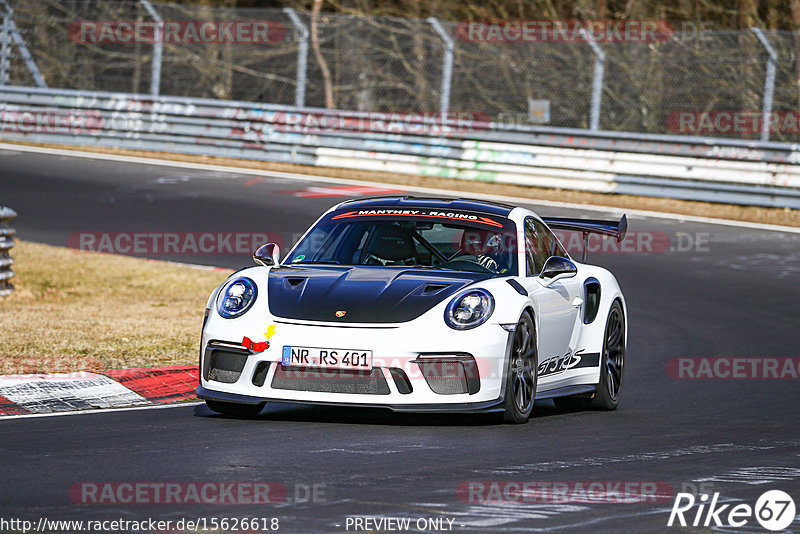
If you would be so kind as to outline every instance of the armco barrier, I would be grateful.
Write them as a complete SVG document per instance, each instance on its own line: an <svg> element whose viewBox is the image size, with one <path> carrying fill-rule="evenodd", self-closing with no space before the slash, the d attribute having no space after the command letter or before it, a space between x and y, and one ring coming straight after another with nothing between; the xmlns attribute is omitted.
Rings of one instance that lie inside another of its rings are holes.
<svg viewBox="0 0 800 534"><path fill-rule="evenodd" d="M10 281L14 274L12 267L14 261L10 255L10 250L14 245L15 230L10 227L10 221L17 216L16 212L12 209L0 206L0 297L5 296L13 292L13 287Z"/></svg>
<svg viewBox="0 0 800 534"><path fill-rule="evenodd" d="M459 120L435 120L420 115L305 109L256 103L52 89L0 86L0 139L232 157L321 166L393 172L522 185L800 209L800 147L792 144L711 138L637 134L510 125L482 121L480 112Z"/></svg>

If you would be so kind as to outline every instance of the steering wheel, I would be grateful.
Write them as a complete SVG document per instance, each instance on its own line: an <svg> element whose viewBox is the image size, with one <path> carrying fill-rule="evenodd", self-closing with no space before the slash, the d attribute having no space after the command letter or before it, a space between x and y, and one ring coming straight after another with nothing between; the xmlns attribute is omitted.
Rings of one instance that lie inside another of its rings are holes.
<svg viewBox="0 0 800 534"><path fill-rule="evenodd" d="M465 259L463 258L451 260L442 264L441 267L456 270L462 270L481 273L496 274L496 271L489 269L480 263L477 258L473 256L474 260L470 259Z"/></svg>

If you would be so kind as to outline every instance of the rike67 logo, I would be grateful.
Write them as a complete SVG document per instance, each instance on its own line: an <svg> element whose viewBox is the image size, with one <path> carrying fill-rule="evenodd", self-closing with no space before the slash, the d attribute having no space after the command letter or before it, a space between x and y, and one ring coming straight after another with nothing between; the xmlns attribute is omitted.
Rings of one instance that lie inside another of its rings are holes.
<svg viewBox="0 0 800 534"><path fill-rule="evenodd" d="M671 526L716 527L744 527L752 524L753 518L765 529L772 531L781 531L787 528L795 519L796 509L794 501L791 496L781 490L770 490L761 495L757 500L754 506L744 503L719 503L720 494L716 492L711 496L702 493L697 500L692 493L677 493L667 525Z"/></svg>

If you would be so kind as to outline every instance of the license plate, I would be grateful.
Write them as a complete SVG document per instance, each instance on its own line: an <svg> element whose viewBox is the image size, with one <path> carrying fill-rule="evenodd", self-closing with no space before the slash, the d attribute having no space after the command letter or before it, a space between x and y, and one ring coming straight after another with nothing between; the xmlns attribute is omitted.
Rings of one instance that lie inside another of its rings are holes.
<svg viewBox="0 0 800 534"><path fill-rule="evenodd" d="M372 370L372 351L308 347L284 346L282 354L282 364L286 366L296 366L335 369Z"/></svg>

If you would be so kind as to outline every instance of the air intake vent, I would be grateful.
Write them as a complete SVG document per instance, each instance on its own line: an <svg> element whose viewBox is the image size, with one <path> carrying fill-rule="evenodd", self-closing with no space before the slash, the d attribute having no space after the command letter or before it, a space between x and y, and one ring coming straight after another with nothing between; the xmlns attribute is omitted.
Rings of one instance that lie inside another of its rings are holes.
<svg viewBox="0 0 800 534"><path fill-rule="evenodd" d="M237 351L218 350L213 350L207 357L208 365L208 371L206 375L206 379L224 383L234 383L238 381L247 360L247 354Z"/></svg>
<svg viewBox="0 0 800 534"><path fill-rule="evenodd" d="M376 395L390 395L390 390L381 368L374 368L370 371L359 371L292 367L278 364L270 386L275 389L316 392L353 394Z"/></svg>
<svg viewBox="0 0 800 534"><path fill-rule="evenodd" d="M448 284L441 284L431 283L426 285L423 289L423 295L429 295L437 293L451 286Z"/></svg>
<svg viewBox="0 0 800 534"><path fill-rule="evenodd" d="M428 385L434 393L442 395L462 394L466 393L473 394L480 390L480 377L475 359L470 355L455 355L451 356L445 355L440 356L428 356L416 360Z"/></svg>
<svg viewBox="0 0 800 534"><path fill-rule="evenodd" d="M253 375L252 380L253 385L260 387L264 385L267 374L270 366L270 362L266 362L262 361L257 364Z"/></svg>
<svg viewBox="0 0 800 534"><path fill-rule="evenodd" d="M286 277L286 282L290 287L295 288L299 286L304 283L307 279L306 278L298 277Z"/></svg>
<svg viewBox="0 0 800 534"><path fill-rule="evenodd" d="M400 394L409 394L414 390L409 379L405 372L399 368L390 368L389 370L391 375Z"/></svg>

